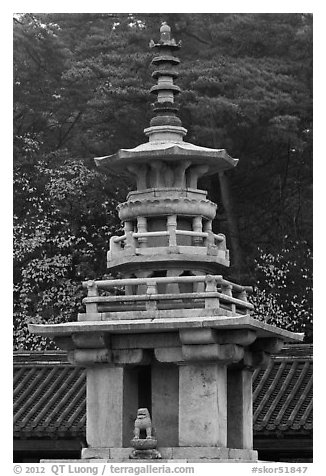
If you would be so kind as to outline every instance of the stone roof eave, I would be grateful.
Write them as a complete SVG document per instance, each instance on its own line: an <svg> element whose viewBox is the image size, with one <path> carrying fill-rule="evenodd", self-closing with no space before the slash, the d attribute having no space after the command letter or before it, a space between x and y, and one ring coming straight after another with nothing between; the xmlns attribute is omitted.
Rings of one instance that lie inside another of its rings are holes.
<svg viewBox="0 0 326 476"><path fill-rule="evenodd" d="M233 168L237 165L238 159L233 158L227 153L225 149L214 149L198 146L185 142L177 143L155 142L149 142L132 149L121 149L115 154L106 156L98 157L94 159L97 166L104 166L115 170L124 169L128 165L139 163L150 160L163 160L168 161L185 159L189 158L194 165L208 165L209 167L207 174L210 174Z"/></svg>

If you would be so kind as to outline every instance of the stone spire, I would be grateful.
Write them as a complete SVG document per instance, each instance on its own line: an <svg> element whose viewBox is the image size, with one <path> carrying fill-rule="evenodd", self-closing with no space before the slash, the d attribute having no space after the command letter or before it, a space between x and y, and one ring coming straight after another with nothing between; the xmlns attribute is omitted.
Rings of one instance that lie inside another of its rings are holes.
<svg viewBox="0 0 326 476"><path fill-rule="evenodd" d="M181 119L175 115L179 108L175 103L175 96L181 92L179 86L175 85L174 81L178 76L177 67L180 62L178 58L174 56L174 52L181 47L181 42L177 43L171 36L171 28L163 21L160 31L160 40L156 44L152 39L149 47L157 49L157 55L153 58L152 63L155 69L151 76L158 82L151 88L150 92L158 97L154 104L153 109L155 114L150 123L150 127L143 131L148 136L150 142L160 140L171 140L171 138L178 141L182 141L182 137L187 133L186 129L182 127Z"/></svg>

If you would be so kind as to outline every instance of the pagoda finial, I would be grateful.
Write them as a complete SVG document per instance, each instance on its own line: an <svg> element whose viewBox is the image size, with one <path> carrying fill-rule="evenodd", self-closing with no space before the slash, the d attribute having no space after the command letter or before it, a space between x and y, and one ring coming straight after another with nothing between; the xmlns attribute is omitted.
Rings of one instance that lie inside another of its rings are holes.
<svg viewBox="0 0 326 476"><path fill-rule="evenodd" d="M175 85L173 81L178 75L176 68L180 62L178 58L174 56L174 52L181 47L181 42L177 43L171 36L171 27L164 21L160 28L160 41L156 43L151 40L150 47L158 49L158 55L153 58L152 63L156 68L152 75L153 78L157 80L157 84L151 88L150 92L158 96L153 108L155 114L150 123L151 128L145 129L145 133L150 136L150 140L156 140L158 127L162 131L169 132L169 137L172 130L173 135L181 140L187 131L182 126L181 120L176 115L178 107L175 103L175 96L181 92L179 86Z"/></svg>
<svg viewBox="0 0 326 476"><path fill-rule="evenodd" d="M164 21L163 23L162 21L162 25L160 29L161 37L161 41L162 43L168 41L170 41L171 37L171 29L168 24Z"/></svg>

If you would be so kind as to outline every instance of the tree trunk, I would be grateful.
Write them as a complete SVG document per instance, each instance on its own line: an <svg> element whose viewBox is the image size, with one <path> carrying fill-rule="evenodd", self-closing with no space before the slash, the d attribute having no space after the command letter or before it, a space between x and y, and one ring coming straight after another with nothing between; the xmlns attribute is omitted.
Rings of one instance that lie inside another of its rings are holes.
<svg viewBox="0 0 326 476"><path fill-rule="evenodd" d="M236 215L234 211L233 203L230 191L229 181L227 176L223 171L218 173L220 188L221 198L225 212L228 228L229 233L227 237L229 240L231 250L230 251L231 273L237 280L241 280L241 274L243 263L242 251L240 244L240 239Z"/></svg>

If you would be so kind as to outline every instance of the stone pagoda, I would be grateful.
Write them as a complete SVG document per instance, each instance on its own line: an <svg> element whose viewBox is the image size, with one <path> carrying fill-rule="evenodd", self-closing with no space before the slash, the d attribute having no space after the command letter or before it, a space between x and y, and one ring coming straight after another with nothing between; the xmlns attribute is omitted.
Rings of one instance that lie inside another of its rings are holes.
<svg viewBox="0 0 326 476"><path fill-rule="evenodd" d="M138 458L159 458L163 461L240 462L257 460L257 452L253 450L252 374L254 367L268 363L268 354L280 351L284 342L299 342L304 337L254 319L251 315L253 307L247 300L248 287L233 283L223 278L222 269L230 265L225 235L211 231L217 205L207 199L207 192L198 188L198 178L235 167L238 161L230 157L225 150L200 147L184 141L187 131L176 114L175 97L181 90L173 81L178 77L177 67L180 60L174 55L180 47L171 36L170 27L164 23L160 29L160 42L149 45L155 50L153 78L158 82L150 90L156 97L153 119L144 131L149 140L133 149L121 149L116 154L95 159L97 164L115 171L128 171L135 178L136 188L117 209L124 228L123 235L111 237L107 263L110 273L119 272L120 279L84 282L88 294L84 301L86 312L79 314L77 322L49 325L29 325L30 331L53 339L59 348L66 349L71 364L85 367L87 376L87 418L86 437L88 445L82 452L82 457L124 462L134 455ZM135 418L138 411L147 415L151 415L157 443L154 454L131 448Z"/></svg>

